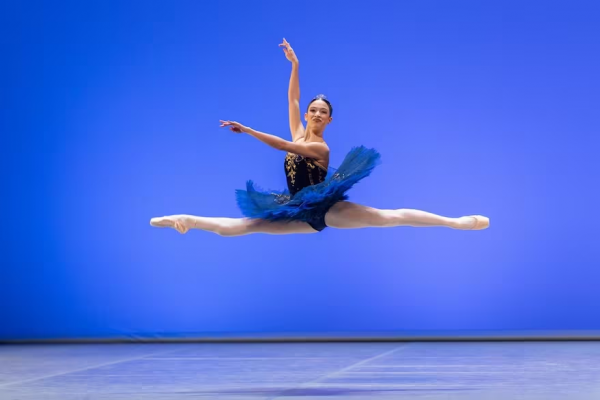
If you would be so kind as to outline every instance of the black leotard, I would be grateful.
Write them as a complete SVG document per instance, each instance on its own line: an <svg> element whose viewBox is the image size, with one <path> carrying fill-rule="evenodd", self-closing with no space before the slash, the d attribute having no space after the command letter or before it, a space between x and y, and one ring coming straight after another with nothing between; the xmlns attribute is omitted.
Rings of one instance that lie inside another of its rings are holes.
<svg viewBox="0 0 600 400"><path fill-rule="evenodd" d="M313 159L291 153L287 153L284 164L288 189L292 197L294 195L305 187L320 183L324 181L328 171ZM319 218L308 222L316 231L321 231L326 227L324 214Z"/></svg>

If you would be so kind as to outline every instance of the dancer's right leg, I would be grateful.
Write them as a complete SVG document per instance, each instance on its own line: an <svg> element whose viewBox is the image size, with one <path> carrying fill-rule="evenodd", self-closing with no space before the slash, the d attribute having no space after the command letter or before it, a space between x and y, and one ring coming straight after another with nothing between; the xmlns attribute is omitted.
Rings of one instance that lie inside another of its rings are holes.
<svg viewBox="0 0 600 400"><path fill-rule="evenodd" d="M171 227L183 234L192 229L199 229L215 233L221 236L240 236L255 233L260 233L278 235L286 234L317 233L308 223L300 221L280 222L271 222L259 219L237 218L215 217L202 217L190 215L172 215L163 217L151 218L150 225L157 227Z"/></svg>

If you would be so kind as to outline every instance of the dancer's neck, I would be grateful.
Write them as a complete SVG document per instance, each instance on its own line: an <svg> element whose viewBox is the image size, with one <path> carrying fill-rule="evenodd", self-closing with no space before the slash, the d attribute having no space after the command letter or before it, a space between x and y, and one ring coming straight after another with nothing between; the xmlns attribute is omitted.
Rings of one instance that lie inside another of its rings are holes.
<svg viewBox="0 0 600 400"><path fill-rule="evenodd" d="M321 131L308 128L305 132L305 139L304 137L305 142L323 142L323 132Z"/></svg>

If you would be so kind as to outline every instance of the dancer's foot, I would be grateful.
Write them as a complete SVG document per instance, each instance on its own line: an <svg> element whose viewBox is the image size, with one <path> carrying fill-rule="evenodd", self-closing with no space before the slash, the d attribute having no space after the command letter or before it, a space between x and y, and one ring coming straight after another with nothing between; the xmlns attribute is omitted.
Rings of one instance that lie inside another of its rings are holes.
<svg viewBox="0 0 600 400"><path fill-rule="evenodd" d="M170 216L156 217L151 219L150 224L155 227L169 227L175 229L182 234L184 234L190 229L194 227L194 221L190 217L183 215L174 215Z"/></svg>
<svg viewBox="0 0 600 400"><path fill-rule="evenodd" d="M485 229L489 227L489 218L479 215L472 215L458 218L458 222L456 228L464 230L480 230Z"/></svg>

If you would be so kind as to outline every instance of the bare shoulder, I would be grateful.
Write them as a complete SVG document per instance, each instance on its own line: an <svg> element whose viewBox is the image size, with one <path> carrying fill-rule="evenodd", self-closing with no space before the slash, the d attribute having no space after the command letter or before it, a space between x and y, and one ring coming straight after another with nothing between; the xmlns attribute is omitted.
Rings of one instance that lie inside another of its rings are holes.
<svg viewBox="0 0 600 400"><path fill-rule="evenodd" d="M306 139L303 135L303 137L299 138L293 142L299 142L306 143L307 145L319 147L320 146L329 149L329 148L326 142L324 141L306 141Z"/></svg>
<svg viewBox="0 0 600 400"><path fill-rule="evenodd" d="M329 147L325 141L306 141L304 137L300 138L296 143L298 143L316 150L317 151L321 152L324 154L329 154Z"/></svg>
<svg viewBox="0 0 600 400"><path fill-rule="evenodd" d="M326 142L313 142L320 148L321 148L325 155L326 154L328 156L330 151L329 147Z"/></svg>
<svg viewBox="0 0 600 400"><path fill-rule="evenodd" d="M326 142L306 142L308 147L309 145L318 156L314 158L316 162L320 164L326 169L329 163L329 159L330 151L329 147Z"/></svg>

